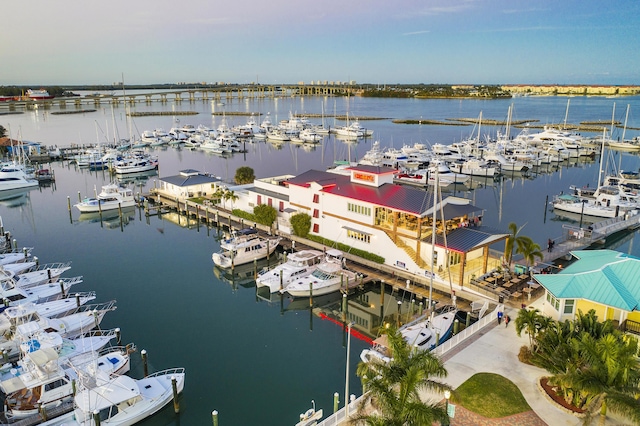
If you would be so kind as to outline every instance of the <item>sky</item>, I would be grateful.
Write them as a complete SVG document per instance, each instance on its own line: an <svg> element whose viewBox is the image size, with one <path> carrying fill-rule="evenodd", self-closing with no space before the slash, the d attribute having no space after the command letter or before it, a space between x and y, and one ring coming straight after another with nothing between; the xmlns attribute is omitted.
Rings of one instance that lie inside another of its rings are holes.
<svg viewBox="0 0 640 426"><path fill-rule="evenodd" d="M383 84L567 84L640 85L640 0L378 0L108 0L3 0L0 8L0 85L72 85L124 83L131 84L214 82L277 84L323 81Z"/></svg>

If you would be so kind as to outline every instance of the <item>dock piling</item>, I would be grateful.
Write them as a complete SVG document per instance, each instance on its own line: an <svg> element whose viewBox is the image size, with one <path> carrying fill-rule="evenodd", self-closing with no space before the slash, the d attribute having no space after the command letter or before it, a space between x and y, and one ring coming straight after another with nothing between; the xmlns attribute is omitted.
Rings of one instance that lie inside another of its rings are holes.
<svg viewBox="0 0 640 426"><path fill-rule="evenodd" d="M213 426L218 426L218 412L219 411L215 410L213 411L212 412L212 416Z"/></svg>
<svg viewBox="0 0 640 426"><path fill-rule="evenodd" d="M173 395L173 401L174 411L177 415L180 412L178 396L177 384L177 380L175 376L172 376L171 379Z"/></svg>
<svg viewBox="0 0 640 426"><path fill-rule="evenodd" d="M144 373L144 377L147 377L148 375L148 361L147 352L144 348L142 351L141 349L141 355L143 363Z"/></svg>

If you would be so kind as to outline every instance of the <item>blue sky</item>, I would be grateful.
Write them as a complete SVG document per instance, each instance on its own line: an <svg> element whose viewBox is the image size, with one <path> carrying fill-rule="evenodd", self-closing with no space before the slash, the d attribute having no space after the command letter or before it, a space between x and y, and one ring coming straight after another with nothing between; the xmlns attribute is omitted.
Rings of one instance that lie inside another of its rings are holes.
<svg viewBox="0 0 640 426"><path fill-rule="evenodd" d="M496 84L500 83L559 84L640 84L640 2L636 0L403 0L274 0L268 1L246 0L225 1L215 0L3 0L0 43L0 85L107 84L124 80L129 84L190 82L283 83L354 80L359 83L389 83Z"/></svg>

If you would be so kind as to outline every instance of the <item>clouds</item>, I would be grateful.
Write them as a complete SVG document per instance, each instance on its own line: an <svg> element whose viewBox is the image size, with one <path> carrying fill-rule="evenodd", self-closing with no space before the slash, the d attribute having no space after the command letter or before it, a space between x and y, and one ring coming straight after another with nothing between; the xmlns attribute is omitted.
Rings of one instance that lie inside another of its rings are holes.
<svg viewBox="0 0 640 426"><path fill-rule="evenodd" d="M392 0L311 1L275 0L268 2L238 1L160 0L112 0L108 2L77 0L40 1L34 0L4 0L3 7L3 35L0 40L3 62L11 64L0 72L0 84L63 84L108 83L119 80L123 71L130 83L186 81L231 81L241 83L251 81L259 74L264 81L294 82L316 80L347 80L439 83L453 78L470 82L511 82L562 81L565 75L552 75L570 68L583 80L574 82L599 84L627 79L622 84L634 84L640 72L640 61L624 47L639 45L635 19L639 6L632 0L624 0L598 14L597 0L539 1L535 3L522 0ZM597 63L604 55L609 59L606 75ZM571 64L563 64L563 55L554 52L571 52ZM534 68L528 63L531 58L537 62ZM415 81L420 74L429 80ZM497 56L501 56L500 66L495 64Z"/></svg>

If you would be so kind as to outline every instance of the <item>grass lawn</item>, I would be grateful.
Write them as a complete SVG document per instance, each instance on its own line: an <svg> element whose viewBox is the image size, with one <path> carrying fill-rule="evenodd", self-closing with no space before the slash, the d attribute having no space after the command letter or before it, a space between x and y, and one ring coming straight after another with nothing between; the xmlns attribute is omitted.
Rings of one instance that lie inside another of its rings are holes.
<svg viewBox="0 0 640 426"><path fill-rule="evenodd" d="M488 418L499 418L528 411L532 409L527 403L517 386L511 381L500 375L489 373L478 373L471 377L457 388L453 393L451 399L451 403L458 404L471 411Z"/></svg>

